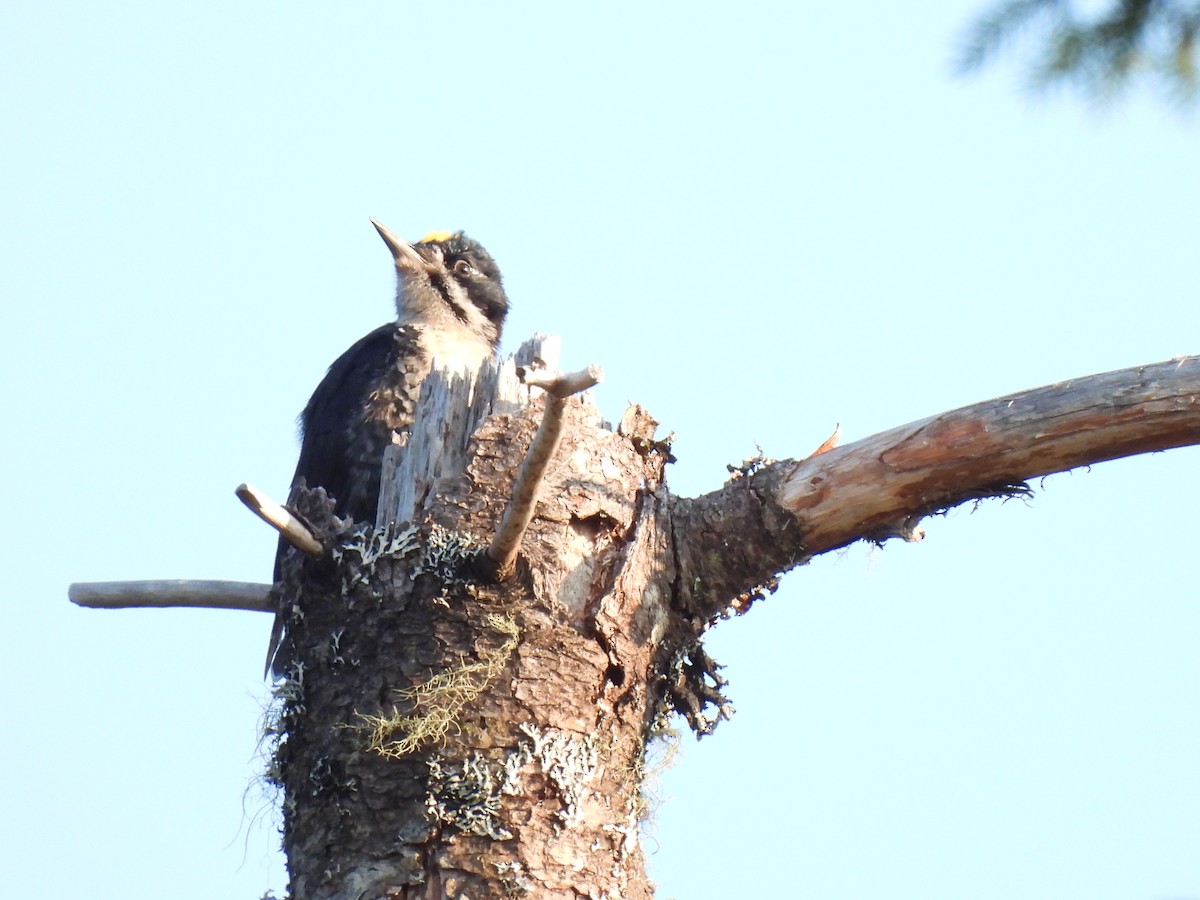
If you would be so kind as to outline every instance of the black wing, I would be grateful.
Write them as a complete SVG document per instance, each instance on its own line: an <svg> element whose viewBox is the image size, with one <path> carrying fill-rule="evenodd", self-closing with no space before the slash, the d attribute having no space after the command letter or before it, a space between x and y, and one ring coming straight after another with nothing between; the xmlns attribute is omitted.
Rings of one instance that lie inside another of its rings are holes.
<svg viewBox="0 0 1200 900"><path fill-rule="evenodd" d="M335 513L340 516L373 521L376 514L382 453L392 436L392 426L371 415L371 396L384 388L396 372L400 326L388 324L376 329L354 344L332 364L301 415L302 438L301 451L292 483L294 489L302 477L309 488L322 487L336 500Z"/></svg>
<svg viewBox="0 0 1200 900"><path fill-rule="evenodd" d="M404 380L402 355L413 336L394 322L373 330L343 353L330 367L301 414L302 441L300 455L292 483L293 491L303 478L309 488L322 487L335 501L335 515L373 523L376 517L383 450L390 441L397 421L374 415L372 402L396 380ZM287 661L277 658L283 631L283 617L277 613L267 659L267 671L278 675ZM279 540L272 579L279 582L283 557L291 545Z"/></svg>

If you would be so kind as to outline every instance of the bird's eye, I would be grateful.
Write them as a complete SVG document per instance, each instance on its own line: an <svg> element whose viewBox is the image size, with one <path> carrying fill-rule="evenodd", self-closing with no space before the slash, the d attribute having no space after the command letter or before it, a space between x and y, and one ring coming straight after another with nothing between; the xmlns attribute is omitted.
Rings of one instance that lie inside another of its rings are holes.
<svg viewBox="0 0 1200 900"><path fill-rule="evenodd" d="M454 268L455 272L461 276L468 277L474 274L474 269L468 261L464 260L460 260L455 263Z"/></svg>

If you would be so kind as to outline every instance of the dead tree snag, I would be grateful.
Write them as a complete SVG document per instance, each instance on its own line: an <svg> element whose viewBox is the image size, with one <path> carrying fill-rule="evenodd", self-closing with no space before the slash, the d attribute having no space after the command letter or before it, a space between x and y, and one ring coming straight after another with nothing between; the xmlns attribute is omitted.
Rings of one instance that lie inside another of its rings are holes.
<svg viewBox="0 0 1200 900"><path fill-rule="evenodd" d="M301 496L296 511L330 551L316 557L290 555L281 586L294 665L280 685L275 776L283 794L292 898L650 898L637 831L645 746L672 712L705 734L730 710L718 668L700 643L708 626L771 592L781 574L812 557L857 540L918 539L921 518L967 501L1026 492L1031 478L1122 456L1200 442L1200 358L1190 357L1041 388L942 414L801 460L757 461L736 469L724 487L696 499L673 497L663 481L670 450L647 411L633 406L613 431L584 397L563 400L560 437L509 579L484 563L547 400L516 381L514 369L486 370L475 384L430 378L422 408L443 410L419 418L408 447L388 460L398 475L384 481L385 511L376 524L335 520L322 491ZM118 605L123 586L72 586L72 599L84 605ZM221 586L229 605L261 609L266 585L240 592ZM176 599L216 606L211 596L192 593Z"/></svg>

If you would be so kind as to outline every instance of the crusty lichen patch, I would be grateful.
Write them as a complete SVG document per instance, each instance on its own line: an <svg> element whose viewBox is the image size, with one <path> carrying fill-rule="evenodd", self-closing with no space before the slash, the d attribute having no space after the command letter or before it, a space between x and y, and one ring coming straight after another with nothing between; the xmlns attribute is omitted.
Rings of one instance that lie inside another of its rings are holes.
<svg viewBox="0 0 1200 900"><path fill-rule="evenodd" d="M521 742L505 763L506 777L504 787L505 793L516 794L521 793L520 772L525 766L535 763L554 786L563 806L556 814L561 827L571 827L581 816L581 805L590 790L588 785L596 771L599 761L599 748L594 735L579 736L563 730L550 728L544 730L523 722L519 728L530 740Z"/></svg>
<svg viewBox="0 0 1200 900"><path fill-rule="evenodd" d="M394 523L389 523L382 527L363 525L352 530L341 543L333 548L332 555L342 574L342 595L346 596L355 586L368 580L374 572L377 561L385 557L402 557L417 549L419 532L415 527L408 526L401 528Z"/></svg>
<svg viewBox="0 0 1200 900"><path fill-rule="evenodd" d="M499 817L503 776L500 767L492 765L477 752L466 758L461 766L447 766L439 756L433 756L428 760L429 778L429 792L426 798L426 808L433 819L462 831L497 840L509 840L514 835L501 826Z"/></svg>
<svg viewBox="0 0 1200 900"><path fill-rule="evenodd" d="M434 524L413 567L412 574L414 578L426 574L432 574L445 586L462 580L463 570L473 562L486 545L474 536L442 527Z"/></svg>

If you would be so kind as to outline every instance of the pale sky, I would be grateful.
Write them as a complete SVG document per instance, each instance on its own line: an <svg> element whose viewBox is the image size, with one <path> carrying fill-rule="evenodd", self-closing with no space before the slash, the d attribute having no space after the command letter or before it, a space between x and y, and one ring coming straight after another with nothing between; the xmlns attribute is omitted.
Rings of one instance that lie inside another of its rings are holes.
<svg viewBox="0 0 1200 900"><path fill-rule="evenodd" d="M8 501L0 548L8 596L1 608L5 791L0 893L23 898L249 900L286 887L271 800L259 791L256 741L266 690L260 679L270 623L263 614L182 610L83 611L66 602L70 581L165 578L269 579L275 538L232 495L242 480L284 497L296 457L295 416L333 358L392 313L393 267L367 216L414 240L432 229L466 229L497 257L513 303L506 348L539 330L563 335L565 366L603 365L608 377L594 398L610 420L637 400L677 434L673 489L691 495L714 489L758 443L772 457L807 455L840 421L846 442L943 410L1050 382L1197 352L1196 225L1200 180L1195 122L1140 91L1103 113L1073 95L1029 96L1012 64L964 81L951 75L953 41L977 6L943 1L879 9L852 4L92 4L52 1L9 8L0 36L2 374L8 424L0 452ZM930 521L924 544L850 549L788 574L780 592L712 636L739 713L700 744L685 736L646 839L661 898L793 896L817 900L1195 900L1200 897L1200 608L1195 571L1199 452L1188 448L1045 479L1032 502L993 503Z"/></svg>

